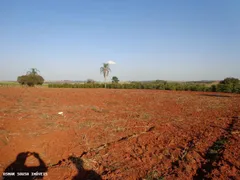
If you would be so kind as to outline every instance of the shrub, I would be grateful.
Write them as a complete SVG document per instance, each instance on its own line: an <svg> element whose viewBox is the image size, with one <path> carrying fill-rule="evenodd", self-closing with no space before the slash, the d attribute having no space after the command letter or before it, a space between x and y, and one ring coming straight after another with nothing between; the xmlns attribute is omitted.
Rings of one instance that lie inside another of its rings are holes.
<svg viewBox="0 0 240 180"><path fill-rule="evenodd" d="M163 84L157 84L156 87L156 89L163 90L165 90L165 85Z"/></svg>
<svg viewBox="0 0 240 180"><path fill-rule="evenodd" d="M211 91L214 92L218 91L217 90L217 86L216 85L212 85L211 87Z"/></svg>
<svg viewBox="0 0 240 180"><path fill-rule="evenodd" d="M220 84L232 84L236 85L239 84L239 79L231 77L227 77L229 78L226 78L222 81L220 81Z"/></svg>
<svg viewBox="0 0 240 180"><path fill-rule="evenodd" d="M96 82L92 79L87 79L87 83L89 84L93 83L92 84Z"/></svg>
<svg viewBox="0 0 240 180"><path fill-rule="evenodd" d="M231 77L227 77L229 78L226 78L218 84L217 89L218 92L226 92L231 93L229 92L237 93L238 91L239 83L240 83L239 79Z"/></svg>
<svg viewBox="0 0 240 180"><path fill-rule="evenodd" d="M167 83L167 81L161 80L156 80L155 83L160 84L166 85Z"/></svg>
<svg viewBox="0 0 240 180"><path fill-rule="evenodd" d="M176 86L175 85L171 83L167 83L165 86L165 89L168 90L176 90Z"/></svg>
<svg viewBox="0 0 240 180"><path fill-rule="evenodd" d="M153 89L153 87L154 89L153 84L147 83L149 84L144 84L144 89Z"/></svg>
<svg viewBox="0 0 240 180"><path fill-rule="evenodd" d="M227 84L218 84L217 87L217 92L227 92L225 93L229 92L228 93L232 92L232 88L231 85Z"/></svg>
<svg viewBox="0 0 240 180"><path fill-rule="evenodd" d="M112 79L112 83L118 83L119 81L119 79L115 76L113 76Z"/></svg>
<svg viewBox="0 0 240 180"><path fill-rule="evenodd" d="M177 84L176 86L176 90L179 91L185 90L184 89L184 85L182 84Z"/></svg>
<svg viewBox="0 0 240 180"><path fill-rule="evenodd" d="M34 86L35 85L42 85L44 82L44 80L42 76L35 74L31 74L27 75L23 75L18 77L17 79L18 83L20 83L22 85Z"/></svg>
<svg viewBox="0 0 240 180"><path fill-rule="evenodd" d="M27 72L26 75L19 76L17 79L17 82L22 85L34 86L35 85L42 85L44 82L44 78L37 73L40 71L35 68L31 68L30 71Z"/></svg>
<svg viewBox="0 0 240 180"><path fill-rule="evenodd" d="M240 93L240 84L238 84L234 86L233 91L235 93Z"/></svg>

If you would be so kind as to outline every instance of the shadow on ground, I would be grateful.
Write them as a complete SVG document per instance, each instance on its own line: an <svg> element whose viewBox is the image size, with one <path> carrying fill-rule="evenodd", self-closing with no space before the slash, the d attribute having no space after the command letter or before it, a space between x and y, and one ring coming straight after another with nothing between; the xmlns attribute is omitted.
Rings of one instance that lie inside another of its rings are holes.
<svg viewBox="0 0 240 180"><path fill-rule="evenodd" d="M42 159L40 157L38 153L34 152L23 152L18 154L15 161L6 168L3 174L3 180L22 180L43 179L44 176L48 169L46 165ZM25 163L28 157L31 157L29 156L34 156L39 162L39 166L26 166ZM16 175L11 175L8 173L13 173ZM35 172L40 172L38 173ZM21 176L20 174L21 172ZM32 174L33 173L35 174Z"/></svg>
<svg viewBox="0 0 240 180"><path fill-rule="evenodd" d="M215 97L233 97L228 95L215 94L199 94L202 96Z"/></svg>
<svg viewBox="0 0 240 180"><path fill-rule="evenodd" d="M101 176L94 171L92 170L85 170L83 167L83 161L78 157L71 156L67 159L69 160L75 165L78 170L78 174L73 177L72 180L101 180Z"/></svg>
<svg viewBox="0 0 240 180"><path fill-rule="evenodd" d="M34 152L22 152L17 155L16 160L7 167L4 172L2 178L4 180L30 180L37 179L39 180L44 178L42 177L47 176L47 174L48 168L44 162L40 157L38 153ZM76 175L71 179L74 180L102 180L101 176L94 171L92 170L87 170L83 168L83 160L79 157L72 156L68 157L68 161L70 161L74 164L78 171L77 175ZM39 164L39 166L26 166L25 164L28 157L29 157L32 156L38 160ZM55 165L57 166L62 164L62 161L58 161L60 162Z"/></svg>

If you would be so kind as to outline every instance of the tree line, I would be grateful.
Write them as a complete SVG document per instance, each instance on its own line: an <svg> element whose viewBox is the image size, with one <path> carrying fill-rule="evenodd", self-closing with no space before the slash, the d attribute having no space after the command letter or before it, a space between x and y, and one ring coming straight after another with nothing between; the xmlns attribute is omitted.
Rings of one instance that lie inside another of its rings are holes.
<svg viewBox="0 0 240 180"><path fill-rule="evenodd" d="M211 92L215 92L236 93L240 93L240 81L236 78L225 78L224 80L219 82L218 84L210 86L204 85L206 84L186 83L173 83L165 81L160 81L158 80L154 82L148 83L134 82L121 84L117 82L113 82L108 84L95 83L87 82L89 83L79 84L70 84L66 83L62 84L49 84L48 87L51 88L103 88L105 87L111 89L151 89L166 90L187 91L194 91Z"/></svg>
<svg viewBox="0 0 240 180"><path fill-rule="evenodd" d="M101 88L126 89L154 89L165 90L188 91L192 91L215 92L236 93L240 93L240 80L236 78L230 77L226 78L215 85L207 86L209 85L199 83L199 84L193 82L191 83L174 83L161 80L157 80L154 82L139 82L123 83L119 84L119 79L115 76L112 77L112 83L106 83L107 76L111 70L108 64L104 63L100 70L103 75L105 80L104 84L100 83L96 83L93 79L88 79L86 83L82 84L74 83L76 84L63 83L65 84L48 84L48 88ZM41 85L44 83L44 78L39 75L39 71L35 68L31 68L26 74L18 77L17 80L21 85L26 85L30 86Z"/></svg>

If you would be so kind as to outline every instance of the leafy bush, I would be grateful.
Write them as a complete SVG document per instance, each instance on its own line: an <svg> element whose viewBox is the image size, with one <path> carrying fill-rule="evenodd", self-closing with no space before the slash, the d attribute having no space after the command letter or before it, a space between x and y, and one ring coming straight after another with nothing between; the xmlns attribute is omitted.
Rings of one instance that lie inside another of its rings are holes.
<svg viewBox="0 0 240 180"><path fill-rule="evenodd" d="M232 88L231 85L227 84L218 84L217 87L217 92L224 92L228 93L232 92Z"/></svg>
<svg viewBox="0 0 240 180"><path fill-rule="evenodd" d="M155 83L160 84L166 85L167 83L167 81L161 80L156 80Z"/></svg>
<svg viewBox="0 0 240 180"><path fill-rule="evenodd" d="M119 81L119 79L115 76L113 76L112 79L112 83L118 83Z"/></svg>
<svg viewBox="0 0 240 180"><path fill-rule="evenodd" d="M230 92L234 93L238 93L239 91L239 83L240 83L239 79L231 77L227 77L229 78L226 78L218 84L216 90L217 88L217 92L221 92L232 93Z"/></svg>
<svg viewBox="0 0 240 180"><path fill-rule="evenodd" d="M20 83L22 85L34 86L35 85L41 85L45 82L44 81L43 77L39 75L30 74L28 75L23 75L18 77L17 79L18 83Z"/></svg>
<svg viewBox="0 0 240 180"><path fill-rule="evenodd" d="M156 87L156 89L163 90L165 90L165 85L163 84L157 84Z"/></svg>
<svg viewBox="0 0 240 180"><path fill-rule="evenodd" d="M96 82L92 79L87 79L87 83L91 84L92 82L92 84Z"/></svg>
<svg viewBox="0 0 240 180"><path fill-rule="evenodd" d="M236 84L238 85L235 85L233 89L233 93L240 93L240 84Z"/></svg>
<svg viewBox="0 0 240 180"><path fill-rule="evenodd" d="M19 76L17 79L17 82L22 85L34 86L35 85L42 85L44 82L44 78L37 73L40 71L35 68L31 68L31 70L26 73L26 75Z"/></svg>
<svg viewBox="0 0 240 180"><path fill-rule="evenodd" d="M240 83L239 79L231 77L227 77L229 78L226 78L222 81L220 81L220 84L231 84L236 85Z"/></svg>
<svg viewBox="0 0 240 180"><path fill-rule="evenodd" d="M165 86L165 90L176 90L176 86L175 85L171 83L167 83Z"/></svg>
<svg viewBox="0 0 240 180"><path fill-rule="evenodd" d="M212 85L211 87L211 91L214 92L218 91L217 90L217 86L216 85Z"/></svg>

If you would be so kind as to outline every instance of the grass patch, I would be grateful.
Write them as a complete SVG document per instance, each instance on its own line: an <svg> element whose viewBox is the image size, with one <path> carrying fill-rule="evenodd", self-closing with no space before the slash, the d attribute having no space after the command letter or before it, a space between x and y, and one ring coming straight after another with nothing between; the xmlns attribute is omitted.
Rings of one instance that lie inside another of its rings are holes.
<svg viewBox="0 0 240 180"><path fill-rule="evenodd" d="M4 129L0 129L0 134L7 134L8 132L8 131Z"/></svg>
<svg viewBox="0 0 240 180"><path fill-rule="evenodd" d="M126 128L120 127L115 128L113 131L116 132L121 132L125 131Z"/></svg>
<svg viewBox="0 0 240 180"><path fill-rule="evenodd" d="M78 128L83 129L81 128L85 128L92 127L94 124L94 122L88 121L84 122L83 122L78 125Z"/></svg>
<svg viewBox="0 0 240 180"><path fill-rule="evenodd" d="M1 142L5 145L8 145L9 140L8 140L6 136L4 137L6 138L0 138Z"/></svg>
<svg viewBox="0 0 240 180"><path fill-rule="evenodd" d="M46 126L51 127L56 126L56 123L54 122L46 122L46 124L45 122Z"/></svg>
<svg viewBox="0 0 240 180"><path fill-rule="evenodd" d="M151 116L147 113L143 113L145 114L142 114L142 119L149 119L150 117Z"/></svg>
<svg viewBox="0 0 240 180"><path fill-rule="evenodd" d="M164 177L159 175L160 174L156 171L151 171L153 172L148 173L144 179L145 180L164 180Z"/></svg>
<svg viewBox="0 0 240 180"><path fill-rule="evenodd" d="M96 112L101 112L103 111L99 108L95 106L91 107L92 110Z"/></svg>
<svg viewBox="0 0 240 180"><path fill-rule="evenodd" d="M50 119L50 116L47 114L41 114L40 118L43 119Z"/></svg>

